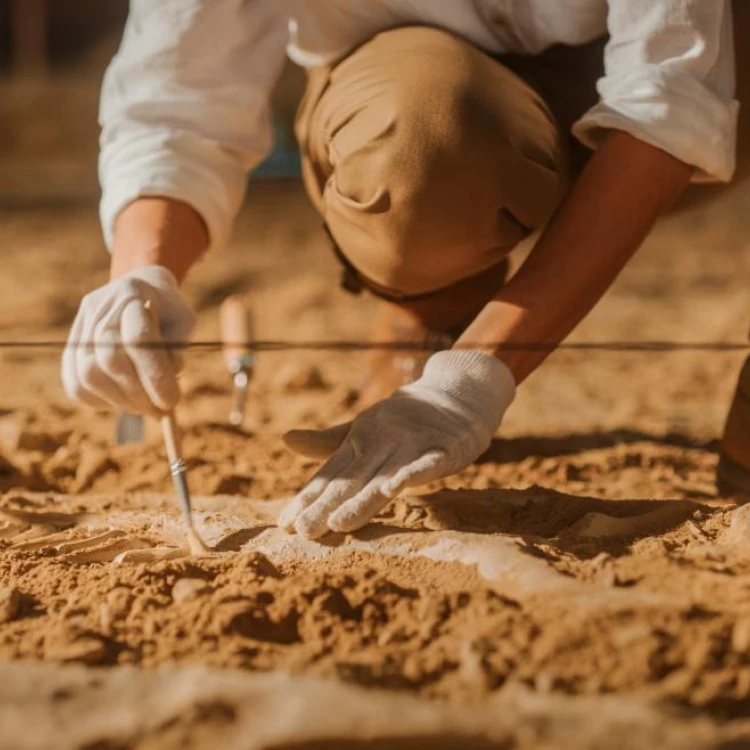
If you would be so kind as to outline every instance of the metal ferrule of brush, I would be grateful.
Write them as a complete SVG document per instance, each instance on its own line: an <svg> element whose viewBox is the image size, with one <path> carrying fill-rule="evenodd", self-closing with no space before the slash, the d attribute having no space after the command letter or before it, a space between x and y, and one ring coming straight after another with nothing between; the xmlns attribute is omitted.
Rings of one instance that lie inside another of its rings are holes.
<svg viewBox="0 0 750 750"><path fill-rule="evenodd" d="M177 477L178 475L185 474L186 470L186 464L180 457L174 461L170 463L170 472L173 477Z"/></svg>
<svg viewBox="0 0 750 750"><path fill-rule="evenodd" d="M182 459L177 459L170 463L170 471L177 496L179 502L186 520L192 524L192 513L187 477L186 465Z"/></svg>

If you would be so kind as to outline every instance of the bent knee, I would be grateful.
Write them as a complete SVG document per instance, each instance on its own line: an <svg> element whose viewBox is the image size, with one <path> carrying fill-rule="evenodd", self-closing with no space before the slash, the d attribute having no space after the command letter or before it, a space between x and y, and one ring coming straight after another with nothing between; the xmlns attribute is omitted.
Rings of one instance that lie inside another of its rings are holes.
<svg viewBox="0 0 750 750"><path fill-rule="evenodd" d="M401 294L419 294L438 289L489 267L552 212L559 192L557 131L537 97L523 82L476 48L445 31L422 27L384 31L335 68L325 104L331 171L324 188L325 219L342 253L369 279Z"/></svg>
<svg viewBox="0 0 750 750"><path fill-rule="evenodd" d="M460 128L477 124L467 107L481 83L477 72L480 67L495 64L475 48L447 32L432 28L414 27L383 32L355 52L335 69L331 77L330 98L343 97L352 104L335 107L337 117L328 120L334 154L345 158L360 149L371 155L376 149L385 149L392 153L394 159L406 157L417 149L422 155L436 140L447 146L455 138Z"/></svg>

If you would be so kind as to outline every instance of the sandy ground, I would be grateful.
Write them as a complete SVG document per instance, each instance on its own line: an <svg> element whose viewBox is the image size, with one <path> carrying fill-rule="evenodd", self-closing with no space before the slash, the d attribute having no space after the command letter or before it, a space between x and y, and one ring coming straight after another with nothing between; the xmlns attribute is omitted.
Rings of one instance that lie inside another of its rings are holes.
<svg viewBox="0 0 750 750"><path fill-rule="evenodd" d="M305 482L315 464L289 455L279 436L291 426L328 424L348 416L364 373L363 355L292 352L261 355L244 428L228 427L229 377L218 353L190 353L183 377L185 441L200 530L217 551L204 559L185 551L159 434L151 424L144 446L112 446L113 418L84 411L66 402L58 384L58 351L6 348L0 350L0 748L41 748L422 748L738 748L750 746L750 515L713 489L716 443L743 354L560 352L525 385L490 453L462 475L401 498L364 531L313 543L284 535L272 523L282 502ZM576 335L574 341L651 340L742 342L747 336L750 257L741 194L667 220ZM228 293L248 293L262 339L360 338L366 334L373 303L343 294L316 218L296 185L255 185L231 250L207 261L189 282L188 293L202 315L198 339L217 338L217 306ZM4 267L0 282L1 339L62 340L81 295L107 277L94 210L7 211L0 222Z"/></svg>

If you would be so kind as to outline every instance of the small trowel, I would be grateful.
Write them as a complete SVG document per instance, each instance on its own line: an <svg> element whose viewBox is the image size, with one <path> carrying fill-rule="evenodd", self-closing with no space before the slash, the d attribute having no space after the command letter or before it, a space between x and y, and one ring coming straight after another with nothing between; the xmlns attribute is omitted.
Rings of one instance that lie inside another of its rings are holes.
<svg viewBox="0 0 750 750"><path fill-rule="evenodd" d="M115 428L115 441L117 445L134 444L139 444L143 443L145 430L144 429L144 419L142 416L123 412L118 415Z"/></svg>
<svg viewBox="0 0 750 750"><path fill-rule="evenodd" d="M229 422L234 426L240 427L244 422L249 384L253 376L255 363L251 347L253 336L253 319L252 312L243 297L236 295L228 298L222 303L220 314L221 332L224 358L233 381L233 388Z"/></svg>

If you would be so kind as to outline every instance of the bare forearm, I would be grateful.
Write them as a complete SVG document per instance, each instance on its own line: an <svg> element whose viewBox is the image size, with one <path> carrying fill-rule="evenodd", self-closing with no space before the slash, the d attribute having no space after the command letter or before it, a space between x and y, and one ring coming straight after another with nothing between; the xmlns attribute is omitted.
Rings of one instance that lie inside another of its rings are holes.
<svg viewBox="0 0 750 750"><path fill-rule="evenodd" d="M111 265L111 278L115 279L137 268L154 264L167 267L181 283L190 269L205 252L209 244L209 237L204 223L200 216L187 204L167 198L150 197L136 200L121 212L115 225L115 244L113 249Z"/></svg>
<svg viewBox="0 0 750 750"><path fill-rule="evenodd" d="M609 135L574 186L517 275L496 295L464 333L456 346L477 345L487 346L510 367L518 383L524 380L591 310L638 248L663 212L678 198L690 181L692 168L664 152L615 130ZM524 348L525 344L541 342L551 347Z"/></svg>

